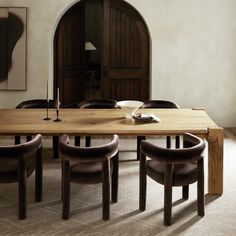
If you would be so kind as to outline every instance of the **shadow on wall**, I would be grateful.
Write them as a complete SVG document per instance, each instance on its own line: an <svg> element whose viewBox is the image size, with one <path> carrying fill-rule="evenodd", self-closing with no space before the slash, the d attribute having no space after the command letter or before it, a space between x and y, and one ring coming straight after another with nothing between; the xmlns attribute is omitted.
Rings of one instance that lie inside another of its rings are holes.
<svg viewBox="0 0 236 236"><path fill-rule="evenodd" d="M12 54L17 42L18 42L22 35L24 30L24 24L20 18L14 14L10 13L8 17L0 17L0 36L1 34L0 41L0 82L7 80L8 72L10 71L12 64Z"/></svg>

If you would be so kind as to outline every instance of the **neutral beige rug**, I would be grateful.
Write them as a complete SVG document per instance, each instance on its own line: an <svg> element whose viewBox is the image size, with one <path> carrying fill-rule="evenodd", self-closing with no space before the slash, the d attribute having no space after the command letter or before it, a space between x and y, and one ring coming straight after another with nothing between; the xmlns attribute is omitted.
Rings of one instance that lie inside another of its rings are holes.
<svg viewBox="0 0 236 236"><path fill-rule="evenodd" d="M0 235L97 235L108 235L119 236L138 235L142 236L161 235L236 235L236 140L225 138L224 194L222 197L206 195L206 215L202 218L197 215L196 206L196 184L190 186L190 199L187 201L182 201L181 196L181 188L174 188L173 203L173 225L169 227L163 226L163 187L148 178L147 210L143 212L138 211L138 163L136 160L136 152L126 150L135 150L136 144L136 140L121 140L119 184L119 202L111 205L111 219L106 222L102 220L101 197L101 185L72 185L71 192L71 214L68 220L61 220L60 182L61 183L60 161L51 159L52 152L48 149L44 152L43 187L43 201L40 203L34 203L34 176L29 178L27 184L27 219L22 221L17 220L17 184L0 184ZM45 147L51 139L47 139Z"/></svg>

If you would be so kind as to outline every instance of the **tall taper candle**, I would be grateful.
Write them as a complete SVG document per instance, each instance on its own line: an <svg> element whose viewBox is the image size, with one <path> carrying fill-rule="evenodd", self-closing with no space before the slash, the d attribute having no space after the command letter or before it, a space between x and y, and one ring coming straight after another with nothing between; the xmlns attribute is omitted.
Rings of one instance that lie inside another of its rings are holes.
<svg viewBox="0 0 236 236"><path fill-rule="evenodd" d="M59 86L57 89L57 110L59 110L59 102L60 104L59 97Z"/></svg>
<svg viewBox="0 0 236 236"><path fill-rule="evenodd" d="M49 83L47 79L47 89L46 98L48 103L49 101L49 97L48 90L49 88L48 87Z"/></svg>

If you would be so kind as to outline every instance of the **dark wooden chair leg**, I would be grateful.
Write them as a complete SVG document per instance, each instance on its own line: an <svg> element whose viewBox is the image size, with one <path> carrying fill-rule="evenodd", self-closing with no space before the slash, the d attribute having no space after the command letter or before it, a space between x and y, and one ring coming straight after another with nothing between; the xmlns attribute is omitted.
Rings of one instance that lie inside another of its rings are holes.
<svg viewBox="0 0 236 236"><path fill-rule="evenodd" d="M103 161L103 175L102 192L102 196L103 214L103 220L109 220L110 216L110 163L107 159L106 161Z"/></svg>
<svg viewBox="0 0 236 236"><path fill-rule="evenodd" d="M139 173L140 171L139 180L139 208L142 212L143 211L146 209L146 180L147 182L146 177L146 156L141 153L140 152L140 157Z"/></svg>
<svg viewBox="0 0 236 236"><path fill-rule="evenodd" d="M63 202L62 213L62 217L63 219L67 219L69 218L70 206L70 165L69 161L63 161L63 169L64 173L63 180Z"/></svg>
<svg viewBox="0 0 236 236"><path fill-rule="evenodd" d="M54 154L53 158L56 159L59 157L59 148L58 150L59 142L59 136L53 136L53 156Z"/></svg>
<svg viewBox="0 0 236 236"><path fill-rule="evenodd" d="M172 216L172 187L173 169L173 165L169 164L166 164L165 176L164 181L164 224L168 226L171 225L172 218L171 214Z"/></svg>
<svg viewBox="0 0 236 236"><path fill-rule="evenodd" d="M119 165L118 160L119 162L119 152L118 152L115 157L112 158L113 164L112 181L112 202L114 202L114 203L118 201L118 179Z"/></svg>
<svg viewBox="0 0 236 236"><path fill-rule="evenodd" d="M80 146L80 136L75 136L75 146Z"/></svg>
<svg viewBox="0 0 236 236"><path fill-rule="evenodd" d="M137 160L140 160L140 144L142 140L146 140L146 136L137 136Z"/></svg>
<svg viewBox="0 0 236 236"><path fill-rule="evenodd" d="M180 136L176 136L175 139L175 144L176 148L180 148Z"/></svg>
<svg viewBox="0 0 236 236"><path fill-rule="evenodd" d="M186 200L189 198L189 185L185 185L187 186L182 186L182 198Z"/></svg>
<svg viewBox="0 0 236 236"><path fill-rule="evenodd" d="M63 202L64 187L64 169L63 158L61 158L61 175L62 173L61 178L61 201Z"/></svg>
<svg viewBox="0 0 236 236"><path fill-rule="evenodd" d="M91 137L90 136L86 136L85 139L85 145L86 147L90 147L91 145Z"/></svg>
<svg viewBox="0 0 236 236"><path fill-rule="evenodd" d="M21 140L21 136L15 136L15 145L20 144Z"/></svg>
<svg viewBox="0 0 236 236"><path fill-rule="evenodd" d="M22 158L19 159L18 176L18 209L18 217L21 221L22 220L26 218L26 172L25 160Z"/></svg>
<svg viewBox="0 0 236 236"><path fill-rule="evenodd" d="M38 202L42 201L42 147L37 151L36 156L36 160L35 177L35 201Z"/></svg>
<svg viewBox="0 0 236 236"><path fill-rule="evenodd" d="M197 195L198 211L198 215L200 216L204 216L205 212L204 206L205 204L204 186L204 162L203 158L199 160L198 161L198 173L197 190Z"/></svg>
<svg viewBox="0 0 236 236"><path fill-rule="evenodd" d="M166 146L167 148L171 148L171 136L167 136L166 139Z"/></svg>
<svg viewBox="0 0 236 236"><path fill-rule="evenodd" d="M26 141L28 142L32 140L32 136L26 136Z"/></svg>

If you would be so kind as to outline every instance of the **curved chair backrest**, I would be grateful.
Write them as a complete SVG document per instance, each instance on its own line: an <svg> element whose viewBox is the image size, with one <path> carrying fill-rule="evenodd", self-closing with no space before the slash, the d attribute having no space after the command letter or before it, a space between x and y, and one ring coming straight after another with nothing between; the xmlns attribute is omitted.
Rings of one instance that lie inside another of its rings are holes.
<svg viewBox="0 0 236 236"><path fill-rule="evenodd" d="M144 103L141 108L160 108L164 109L167 108L165 109L170 108L179 108L179 106L175 103L169 101L161 100L150 100L142 102Z"/></svg>
<svg viewBox="0 0 236 236"><path fill-rule="evenodd" d="M69 144L69 139L68 135L64 134L61 139L60 142L60 152L63 159L72 160L80 162L94 162L107 160L111 158L117 154L118 150L118 144L119 140L117 135L112 135L112 140L108 143L103 145L91 147L83 147L73 146Z"/></svg>
<svg viewBox="0 0 236 236"><path fill-rule="evenodd" d="M16 145L14 145L0 146L0 161L1 165L0 170L0 183L16 182L19 181L18 176L18 172L20 167L20 163L25 163L23 165L26 169L27 177L31 175L35 168L35 158L32 158L33 155L37 153L38 150L41 150L42 146L42 137L39 133L35 138L28 142Z"/></svg>
<svg viewBox="0 0 236 236"><path fill-rule="evenodd" d="M49 101L46 100L48 99L36 99L32 100L27 100L22 102L16 106L16 109L40 109L55 108L56 104L56 101L54 100L49 99ZM54 158L57 158L58 156L58 147L57 147L59 139L58 136L53 136L53 144L54 154ZM21 137L19 136L15 136L15 144L19 144L21 140ZM31 136L27 136L27 141L31 140Z"/></svg>
<svg viewBox="0 0 236 236"><path fill-rule="evenodd" d="M171 164L175 164L187 162L191 162L196 161L202 158L202 156L201 155L205 148L205 141L196 136L188 133L186 133L183 138L185 138L184 139L188 145L188 147L176 149L172 149L159 147L149 143L145 141L141 141L141 153L151 158L152 159Z"/></svg>
<svg viewBox="0 0 236 236"><path fill-rule="evenodd" d="M116 101L112 99L95 99L91 100L87 100L80 102L79 107L80 108L96 108L94 109L99 108L97 109L102 108L117 108L117 101Z"/></svg>
<svg viewBox="0 0 236 236"><path fill-rule="evenodd" d="M66 108L70 109L75 108L79 108L79 106L80 102L72 102L74 103L65 104L61 104L61 108L64 108L62 109Z"/></svg>
<svg viewBox="0 0 236 236"><path fill-rule="evenodd" d="M11 159L16 159L23 158L27 157L33 153L35 153L42 145L42 136L39 134L32 139L32 140L28 142L16 145L0 146L0 159L3 160L3 159L7 161Z"/></svg>
<svg viewBox="0 0 236 236"><path fill-rule="evenodd" d="M16 106L17 109L25 109L29 108L27 109L40 108L55 108L55 101L50 99L49 102L45 99L36 99L32 100L28 100L24 101Z"/></svg>

